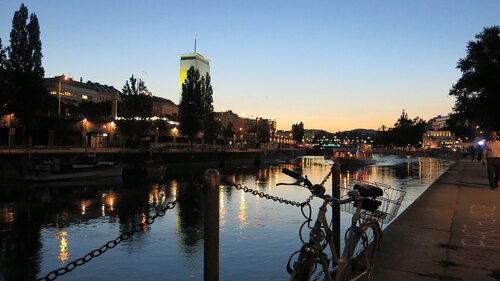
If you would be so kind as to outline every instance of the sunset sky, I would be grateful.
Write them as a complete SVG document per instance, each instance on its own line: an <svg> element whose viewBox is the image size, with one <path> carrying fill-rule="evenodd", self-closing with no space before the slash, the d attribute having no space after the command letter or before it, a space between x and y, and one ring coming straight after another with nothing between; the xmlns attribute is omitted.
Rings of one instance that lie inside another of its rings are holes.
<svg viewBox="0 0 500 281"><path fill-rule="evenodd" d="M294 1L286 0L222 1L160 1L100 0L72 1L40 0L26 1L0 0L0 37L4 46L8 46L13 14L23 2L30 12L37 15L41 28L43 63L47 77L65 74L76 80L83 79L110 85L120 90L131 75L141 78L155 95L179 102L179 54L194 52L194 35L197 34L197 52L210 59L215 111L231 110L241 116L270 118L277 121L279 129L289 130L293 123L303 122L306 129L347 130L359 128L377 129L383 125L392 127L404 108L411 119L418 116L426 120L452 111L454 99L447 94L461 74L456 68L457 61L465 56L467 43L486 26L500 25L500 1L494 0L413 1L401 0L375 1Z"/></svg>

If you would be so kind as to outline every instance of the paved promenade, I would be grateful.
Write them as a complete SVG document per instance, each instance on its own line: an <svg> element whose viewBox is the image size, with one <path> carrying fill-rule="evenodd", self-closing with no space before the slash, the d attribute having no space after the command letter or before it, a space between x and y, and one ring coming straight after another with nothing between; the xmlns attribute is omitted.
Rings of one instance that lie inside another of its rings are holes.
<svg viewBox="0 0 500 281"><path fill-rule="evenodd" d="M372 280L383 281L402 280L406 281L419 280L460 280L487 281L500 280L500 187L494 190L489 189L486 173L486 167L477 162L472 162L468 160L460 160L438 179L408 208L386 229L383 236L380 252L375 264L375 270Z"/></svg>

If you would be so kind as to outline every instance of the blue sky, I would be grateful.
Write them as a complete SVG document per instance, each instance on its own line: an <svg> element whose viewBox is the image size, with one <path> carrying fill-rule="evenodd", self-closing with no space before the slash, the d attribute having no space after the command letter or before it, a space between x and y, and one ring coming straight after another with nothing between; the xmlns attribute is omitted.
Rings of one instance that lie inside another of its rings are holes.
<svg viewBox="0 0 500 281"><path fill-rule="evenodd" d="M179 102L179 55L194 51L194 34L198 35L197 52L210 59L215 110L231 110L240 115L276 119L279 129L289 130L293 123L303 122L307 129L323 129L333 131L361 128L378 129L381 125L392 126L405 108L410 118L418 116L426 120L438 115L451 112L455 99L447 94L461 74L456 68L457 61L465 56L467 43L486 26L500 25L500 0L452 0L329 1L195 1L110 1L95 0L77 1L40 0L26 1L0 0L0 37L4 46L9 45L12 16L23 2L31 13L36 13L40 23L44 57L43 62L47 77L64 74L80 79L112 85L121 90L126 80L132 75L143 79L153 94Z"/></svg>

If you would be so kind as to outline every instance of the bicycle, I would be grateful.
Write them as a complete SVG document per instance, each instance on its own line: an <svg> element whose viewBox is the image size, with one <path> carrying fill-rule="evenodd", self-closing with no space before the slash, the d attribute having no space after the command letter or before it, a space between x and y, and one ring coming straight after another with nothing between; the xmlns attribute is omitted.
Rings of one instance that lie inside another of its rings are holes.
<svg viewBox="0 0 500 281"><path fill-rule="evenodd" d="M313 226L309 225L312 220L309 216L300 229L306 224L311 228L308 241L304 242L301 248L290 256L287 265L287 271L291 276L290 281L309 281L320 265L321 268L314 280L318 280L322 276L324 281L365 280L370 277L373 270L373 261L379 249L379 245L382 234L382 224L394 218L406 192L391 188L387 185L367 182L355 184L354 189L344 191L344 198L338 199L327 194L324 185L312 184L306 176L302 177L298 173L284 168L283 173L297 180L293 183L280 183L276 185L298 185L306 188L316 197L323 199ZM339 250L335 248L334 240L333 222L328 223L326 215L328 205L333 206L333 204L340 204L347 207L343 210L353 214L350 226L345 233L345 246L340 257ZM299 254L293 265L290 264L293 257ZM330 253L330 257L325 251L328 246Z"/></svg>

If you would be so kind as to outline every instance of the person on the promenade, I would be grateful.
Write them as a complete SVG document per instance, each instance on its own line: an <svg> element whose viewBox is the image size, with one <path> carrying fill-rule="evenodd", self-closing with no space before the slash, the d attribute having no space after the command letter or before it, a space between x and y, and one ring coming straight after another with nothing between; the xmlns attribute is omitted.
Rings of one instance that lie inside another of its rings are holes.
<svg viewBox="0 0 500 281"><path fill-rule="evenodd" d="M471 157L471 160L473 163L476 156L476 149L472 144L469 148L469 153Z"/></svg>
<svg viewBox="0 0 500 281"><path fill-rule="evenodd" d="M497 134L494 130L490 135L491 139L485 145L483 150L483 154L482 163L487 162L487 169L489 184L492 189L498 187L498 183L500 178L500 141L497 140Z"/></svg>

